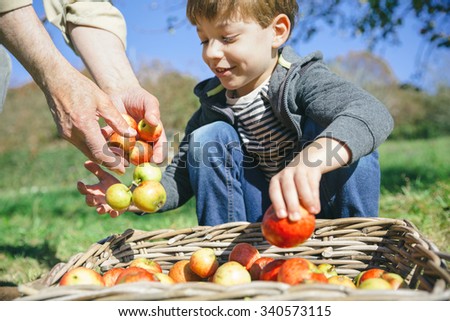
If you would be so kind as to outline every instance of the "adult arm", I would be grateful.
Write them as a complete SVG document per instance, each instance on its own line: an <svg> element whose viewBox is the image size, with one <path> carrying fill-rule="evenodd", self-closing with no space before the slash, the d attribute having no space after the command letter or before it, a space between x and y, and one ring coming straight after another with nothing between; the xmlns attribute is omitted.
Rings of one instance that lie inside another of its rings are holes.
<svg viewBox="0 0 450 321"><path fill-rule="evenodd" d="M27 70L45 94L51 112L57 125L59 134L78 148L90 159L118 172L124 172L123 159L113 154L107 146L105 138L101 134L98 118L103 117L108 124L116 131L126 136L135 135L135 131L129 127L126 121L122 118L109 97L91 81L79 73L62 55L57 49L30 4L16 9L0 14L0 41L20 62Z"/></svg>
<svg viewBox="0 0 450 321"><path fill-rule="evenodd" d="M142 88L127 58L123 44L117 36L109 31L97 28L76 25L69 23L69 33L73 45L82 58L85 64L99 86L112 100L118 109L122 112L126 112L138 121L144 118L151 124L157 125L160 121L159 103L157 99L147 91ZM167 141L164 131L153 149L153 161L160 164L165 158L165 154L168 148L163 148Z"/></svg>

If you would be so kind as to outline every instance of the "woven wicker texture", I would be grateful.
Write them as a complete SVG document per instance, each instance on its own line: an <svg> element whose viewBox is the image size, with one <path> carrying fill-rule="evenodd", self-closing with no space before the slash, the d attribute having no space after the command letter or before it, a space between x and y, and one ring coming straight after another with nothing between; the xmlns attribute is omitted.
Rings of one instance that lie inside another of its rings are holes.
<svg viewBox="0 0 450 321"><path fill-rule="evenodd" d="M450 300L449 254L440 252L433 243L424 238L414 225L405 220L378 218L347 218L349 219L317 220L315 232L307 242L295 248L283 249L272 246L262 237L260 223L236 222L210 227L203 226L174 230L170 229L153 231L127 230L122 234L110 236L92 245L86 252L75 255L66 263L59 263L44 277L29 284L19 286L19 291L24 295L17 300L240 300L244 299L261 300ZM97 269L104 272L114 267L126 267L134 258L143 257L154 259L160 264L166 273L176 261L189 258L195 250L206 247L213 248L221 263L226 261L231 250L236 243L246 242L255 246L263 256L278 258L303 257L317 264L328 263L335 265L338 273L352 277L356 276L360 271L373 267L379 267L399 274L405 278L409 288L395 291L350 289L343 286L324 284L307 284L292 286L278 282L255 281L250 284L228 287L206 282L191 282L172 285L149 282L122 284L107 288L94 286L57 286L63 274L74 267L81 266Z"/></svg>

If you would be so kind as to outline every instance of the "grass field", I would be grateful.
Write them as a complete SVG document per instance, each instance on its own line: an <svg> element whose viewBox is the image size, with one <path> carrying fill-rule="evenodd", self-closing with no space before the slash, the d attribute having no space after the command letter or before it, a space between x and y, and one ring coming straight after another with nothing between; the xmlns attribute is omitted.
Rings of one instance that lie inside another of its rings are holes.
<svg viewBox="0 0 450 321"><path fill-rule="evenodd" d="M65 261L75 254L86 250L91 244L112 234L120 233L129 228L148 230L167 228L179 228L196 225L196 219L193 201L172 212L141 217L127 213L113 220L108 216L99 216L93 209L86 206L83 197L76 191L76 181L81 179L86 182L93 182L93 177L83 168L84 156L73 147L65 142L59 142L37 150L8 150L0 154L0 285L15 285L36 279L60 261ZM431 240L443 251L449 252L450 167L447 159L450 136L438 139L418 141L388 141L380 148L380 161L382 168L382 193L380 213L382 217L404 218L412 221L427 238ZM128 174L120 179L127 183L131 181Z"/></svg>

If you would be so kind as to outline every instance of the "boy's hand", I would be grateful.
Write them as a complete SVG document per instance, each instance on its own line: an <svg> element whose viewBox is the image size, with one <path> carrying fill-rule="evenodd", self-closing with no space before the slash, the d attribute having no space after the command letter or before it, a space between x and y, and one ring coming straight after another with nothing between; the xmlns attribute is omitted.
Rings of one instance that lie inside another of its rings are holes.
<svg viewBox="0 0 450 321"><path fill-rule="evenodd" d="M91 161L87 161L84 165L86 169L93 173L99 180L98 184L90 185L86 185L80 181L77 184L78 191L85 196L85 200L87 205L91 207L96 207L97 213L102 214L108 213L112 218L117 217L125 211L120 212L111 208L106 202L105 194L108 187L120 181L110 174L103 170L100 166L95 163Z"/></svg>
<svg viewBox="0 0 450 321"><path fill-rule="evenodd" d="M298 154L290 164L271 179L269 189L269 194L275 211L280 219L288 217L291 221L296 221L300 219L299 207L300 203L310 214L317 214L321 211L320 200L320 181L323 174L346 165L351 158L351 152L344 144L332 138L327 138L323 137L316 140L309 145Z"/></svg>
<svg viewBox="0 0 450 321"><path fill-rule="evenodd" d="M298 155L290 164L271 179L269 189L270 196L275 212L279 218L284 218L288 217L291 221L296 221L300 219L300 214L299 210L300 204L311 214L318 214L320 211L319 186L322 173L318 167L307 167L305 164L299 163L300 155Z"/></svg>

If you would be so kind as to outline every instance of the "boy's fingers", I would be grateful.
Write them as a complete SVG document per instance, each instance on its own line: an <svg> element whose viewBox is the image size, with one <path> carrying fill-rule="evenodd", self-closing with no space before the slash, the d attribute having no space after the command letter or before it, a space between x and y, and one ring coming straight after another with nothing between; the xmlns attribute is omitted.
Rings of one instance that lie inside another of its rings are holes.
<svg viewBox="0 0 450 321"><path fill-rule="evenodd" d="M273 178L270 182L269 189L269 193L273 208L278 218L282 219L287 217L286 205L285 205L281 188L279 180Z"/></svg>

